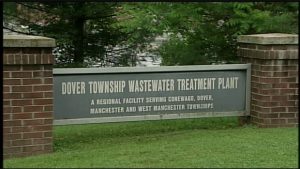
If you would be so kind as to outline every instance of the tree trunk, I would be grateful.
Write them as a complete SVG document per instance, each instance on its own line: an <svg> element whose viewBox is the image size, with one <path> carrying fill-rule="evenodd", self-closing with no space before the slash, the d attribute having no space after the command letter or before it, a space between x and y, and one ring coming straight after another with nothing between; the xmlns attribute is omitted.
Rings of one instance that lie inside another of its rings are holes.
<svg viewBox="0 0 300 169"><path fill-rule="evenodd" d="M84 61L84 50L85 32L84 28L85 22L84 18L85 14L83 9L85 5L85 2L78 2L74 4L74 11L77 13L73 16L74 18L74 36L73 40L74 50L74 62L77 66L77 64L82 64Z"/></svg>
<svg viewBox="0 0 300 169"><path fill-rule="evenodd" d="M74 22L75 22L74 25L75 32L73 41L74 47L74 62L77 64L82 64L84 60L84 19L78 18L76 18Z"/></svg>

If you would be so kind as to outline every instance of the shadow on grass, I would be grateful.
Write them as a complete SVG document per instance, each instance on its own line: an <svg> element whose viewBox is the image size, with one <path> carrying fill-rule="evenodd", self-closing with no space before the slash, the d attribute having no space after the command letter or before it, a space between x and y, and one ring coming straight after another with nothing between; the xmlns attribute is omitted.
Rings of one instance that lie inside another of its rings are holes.
<svg viewBox="0 0 300 169"><path fill-rule="evenodd" d="M82 144L88 144L95 143L99 144L103 143L107 144L107 142L116 143L126 140L142 136L157 137L162 137L158 135L164 134L164 135L187 130L195 130L202 129L211 130L222 129L235 128L239 127L238 122L238 117L222 117L218 118L209 118L187 119L170 120L152 121L127 122L117 123L91 124L79 125L59 126L55 126L54 131L54 151L61 151L73 149L77 146L82 146Z"/></svg>

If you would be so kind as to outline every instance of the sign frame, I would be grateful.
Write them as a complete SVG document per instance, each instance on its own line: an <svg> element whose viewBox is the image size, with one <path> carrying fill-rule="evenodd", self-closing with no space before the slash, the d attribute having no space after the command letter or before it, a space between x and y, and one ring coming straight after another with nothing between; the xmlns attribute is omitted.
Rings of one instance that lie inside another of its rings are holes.
<svg viewBox="0 0 300 169"><path fill-rule="evenodd" d="M246 71L246 81L245 98L245 110L241 111L221 112L215 112L183 113L166 114L146 115L128 116L106 117L81 118L73 119L54 119L53 122L54 125L84 124L93 123L102 123L115 122L134 121L153 120L176 119L192 118L211 117L215 117L238 116L250 116L250 101L251 79L251 64L225 64L223 65L204 65L182 66L172 66L150 67L120 67L98 68L57 68L53 69L53 77L63 75L81 75L88 74L86 75L97 74L123 74L146 73L156 73L163 72L161 73L191 72L212 71L216 71L241 70Z"/></svg>

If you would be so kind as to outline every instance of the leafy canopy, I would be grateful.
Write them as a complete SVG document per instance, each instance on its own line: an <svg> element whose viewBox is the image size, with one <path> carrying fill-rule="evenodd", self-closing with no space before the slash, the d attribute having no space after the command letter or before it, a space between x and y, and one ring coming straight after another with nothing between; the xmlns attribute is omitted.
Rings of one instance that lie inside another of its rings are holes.
<svg viewBox="0 0 300 169"><path fill-rule="evenodd" d="M140 38L141 39L166 32L169 33L170 39L158 50L162 57L164 65L184 65L199 64L224 63L235 63L239 61L236 55L236 47L237 49L236 39L238 35L246 34L267 33L277 32L280 33L298 33L298 3L286 2L246 2L248 3L232 2L227 3L219 2L199 2L177 3L158 2L154 3L129 3L122 6L124 10L129 12L131 17L123 26L132 31L136 31L140 32L144 31Z"/></svg>
<svg viewBox="0 0 300 169"><path fill-rule="evenodd" d="M166 2L117 2L28 2L24 3L16 2L6 2L4 8L4 26L13 29L9 24L13 23L17 25L23 24L29 26L29 33L38 34L55 38L57 41L59 53L57 59L62 65L67 64L74 63L78 66L82 65L86 60L104 63L103 66L110 62L114 63L114 65L129 65L130 60L134 66L137 51L154 50L148 46L158 35L168 35L167 40L159 47L157 51L162 58L162 65L184 65L201 64L224 63L237 63L239 59L236 55L236 50L237 46L236 41L237 36L244 34L269 33L275 32L282 33L298 33L298 2L288 2L185 2L178 2L174 3Z"/></svg>
<svg viewBox="0 0 300 169"><path fill-rule="evenodd" d="M116 16L115 14L119 6L117 3L101 2L85 2L82 1L78 2L6 2L4 8L4 27L13 31L21 32L29 34L48 36L56 39L58 48L57 49L57 62L65 66L73 63L75 67L82 66L86 60L96 59L103 60L107 50L107 46L114 46L125 39L126 39L126 35L119 31L120 28L113 24L116 22ZM18 30L19 25L26 25L29 29L25 30Z"/></svg>

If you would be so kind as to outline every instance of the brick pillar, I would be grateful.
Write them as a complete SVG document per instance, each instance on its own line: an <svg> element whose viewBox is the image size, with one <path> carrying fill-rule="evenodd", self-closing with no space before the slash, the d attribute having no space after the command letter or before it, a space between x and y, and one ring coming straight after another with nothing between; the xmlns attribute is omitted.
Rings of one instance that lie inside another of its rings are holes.
<svg viewBox="0 0 300 169"><path fill-rule="evenodd" d="M260 127L292 127L298 126L298 57L298 35L273 33L271 34L243 35L238 37L238 41L239 45L238 50L238 54L241 58L243 63L252 63L251 80L251 108L250 115L251 122Z"/></svg>
<svg viewBox="0 0 300 169"><path fill-rule="evenodd" d="M53 84L52 65L54 61L52 54L52 49L55 45L55 40L48 38L36 36L12 35L4 35L3 40L3 45L4 49L3 54L3 134L3 154L4 158L19 157L47 153L52 152L53 147L52 138L53 108Z"/></svg>

